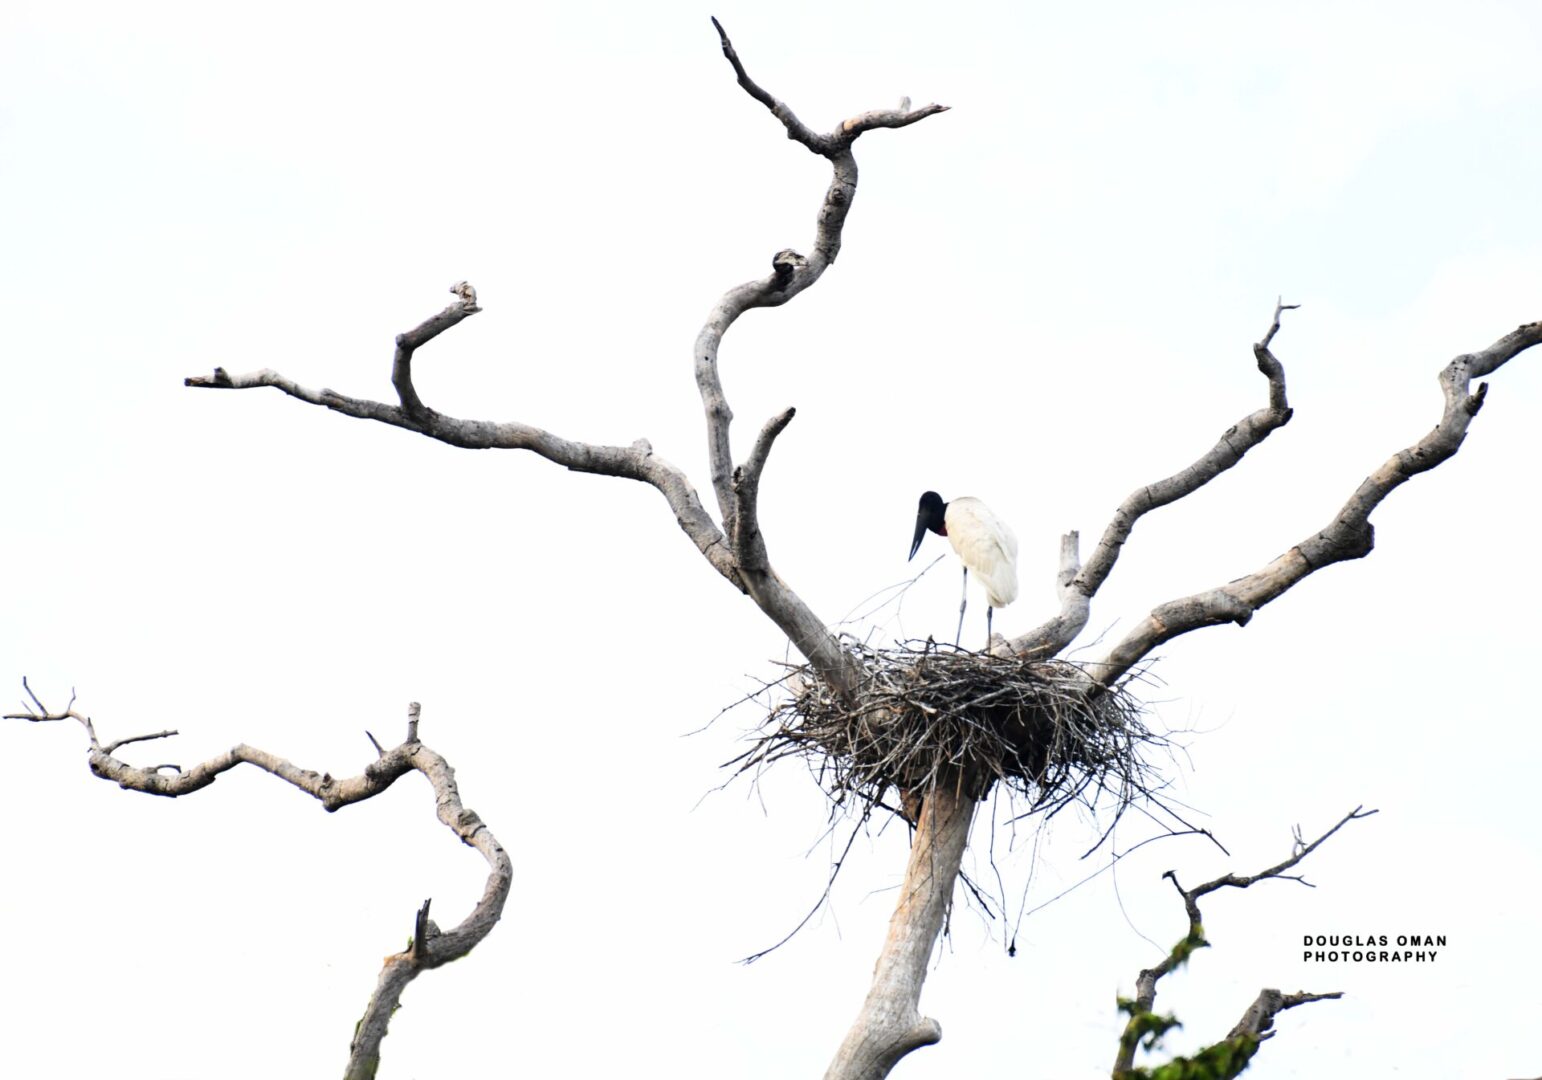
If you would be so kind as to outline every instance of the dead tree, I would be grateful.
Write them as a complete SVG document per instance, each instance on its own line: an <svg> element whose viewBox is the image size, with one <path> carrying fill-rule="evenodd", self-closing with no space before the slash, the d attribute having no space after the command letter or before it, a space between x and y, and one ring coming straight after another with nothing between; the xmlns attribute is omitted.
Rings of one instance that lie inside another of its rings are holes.
<svg viewBox="0 0 1542 1080"><path fill-rule="evenodd" d="M490 422L451 417L424 404L414 387L410 367L415 350L480 309L472 287L460 284L456 303L398 338L390 377L398 397L395 404L309 388L270 368L239 375L221 369L185 380L189 387L235 390L271 387L299 400L350 416L400 427L457 447L527 450L565 468L648 483L662 494L681 529L718 575L751 598L808 661L811 672L838 699L855 700L866 677L862 663L774 570L758 520L758 494L770 450L795 416L791 407L765 421L746 458L735 462L730 445L732 414L719 372L719 349L726 333L746 310L783 305L818 281L840 252L842 229L857 189L856 139L874 128L902 128L947 110L941 104L912 108L908 98L892 109L860 112L827 133L816 133L750 76L725 32L716 22L725 56L743 89L784 125L789 138L830 162L834 176L817 212L815 237L808 256L786 249L773 256L771 274L728 290L714 306L696 340L692 365L705 416L714 517L683 470L660 457L645 439L626 446L581 443L521 421ZM1458 356L1440 374L1445 407L1435 428L1413 445L1395 453L1358 487L1333 519L1256 572L1200 593L1162 603L1085 670L1083 691L1090 699L1106 692L1163 643L1200 628L1227 623L1246 625L1259 609L1326 565L1367 556L1374 546L1370 514L1397 486L1454 455L1483 402L1487 384L1471 385L1542 339L1542 321L1521 326L1482 351ZM866 1000L826 1074L830 1080L883 1077L905 1054L941 1039L939 1022L920 1014L919 1001L927 967L950 905L979 793L951 783L935 783L925 791L906 793L920 809L904 881ZM1075 531L1063 537L1058 582L1062 608L1029 634L995 644L995 652L1039 662L1058 656L1086 627L1094 600L1141 516L1188 496L1225 471L1290 419L1284 367L1271 350L1286 304L1277 304L1271 326L1252 352L1268 386L1267 403L1226 430L1213 447L1180 472L1137 488L1120 506L1084 565Z"/></svg>
<svg viewBox="0 0 1542 1080"><path fill-rule="evenodd" d="M874 129L905 127L947 110L936 104L913 108L907 98L893 108L858 113L826 133L816 132L752 79L720 25L721 47L742 88L783 124L789 138L830 163L833 177L817 211L815 236L807 255L786 249L773 255L769 275L729 289L713 306L697 338L691 360L705 418L712 508L706 506L684 470L659 456L647 440L608 445L578 442L526 422L465 419L441 413L424 402L413 384L414 352L480 309L474 288L457 284L455 303L398 338L390 375L395 403L309 388L270 368L239 375L222 369L184 380L189 387L232 390L272 387L295 399L349 416L386 424L462 448L526 450L567 469L644 482L660 492L681 530L717 574L752 600L808 661L810 675L835 701L856 705L873 674L862 656L844 644L775 570L760 526L758 497L769 454L794 417L791 407L765 420L747 455L735 461L729 440L733 417L719 372L719 353L724 336L746 310L783 305L819 281L840 252L843 227L857 191L856 139ZM1094 662L1075 668L1073 693L1089 704L1112 695L1126 676L1166 641L1206 626L1247 623L1257 611L1319 569L1369 554L1374 543L1370 515L1392 489L1454 455L1484 399L1487 384L1472 385L1542 339L1541 321L1520 327L1479 352L1458 356L1440 374L1445 406L1434 430L1374 470L1328 523L1255 572L1203 592L1162 603ZM916 826L907 868L869 993L826 1075L833 1080L880 1078L912 1050L939 1041L941 1026L918 1009L927 967L951 904L978 799L994 780L955 772L899 786ZM1064 536L1057 579L1061 609L1029 634L993 642L992 657L1042 665L1055 661L1087 626L1092 604L1142 515L1188 496L1231 467L1290 418L1284 368L1271 349L1287 305L1276 304L1273 322L1252 353L1268 384L1267 403L1226 430L1216 444L1178 474L1141 486L1122 504L1084 565L1075 532ZM254 751L240 749L185 776L211 774L240 760L258 762ZM419 759L424 752L411 733L406 744L381 759ZM408 955L424 947L437 956L426 918ZM142 791L173 783L155 769L142 774ZM1043 779L1043 763L1022 773L1029 782Z"/></svg>

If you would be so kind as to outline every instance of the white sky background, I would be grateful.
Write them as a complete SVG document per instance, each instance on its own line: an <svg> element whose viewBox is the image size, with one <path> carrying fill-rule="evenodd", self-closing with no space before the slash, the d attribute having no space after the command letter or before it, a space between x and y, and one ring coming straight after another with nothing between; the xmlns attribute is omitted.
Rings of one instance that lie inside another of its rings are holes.
<svg viewBox="0 0 1542 1080"><path fill-rule="evenodd" d="M129 761L191 763L245 740L318 770L354 774L423 702L423 738L456 765L462 793L514 855L518 880L500 928L469 958L416 981L386 1043L382 1078L536 1075L808 1076L819 1075L860 1003L904 863L904 829L859 841L829 910L783 949L750 968L732 962L779 939L818 896L828 867L822 799L797 767L704 799L757 714L743 710L686 739L785 655L776 628L704 564L651 488L568 473L527 454L464 452L262 392L188 391L184 375L273 366L306 384L389 400L391 339L449 302L448 285L469 278L487 309L420 352L415 375L426 402L455 415L531 421L573 438L624 443L645 435L710 497L690 346L710 305L788 245L807 251L829 170L735 85L706 16L722 17L752 74L816 129L907 95L954 111L858 142L862 181L837 266L787 308L747 315L726 338L721 361L741 451L773 411L799 407L766 472L762 515L777 570L830 621L916 570L903 562L921 490L983 496L1019 533L1022 598L997 623L1019 633L1051 614L1058 535L1077 527L1088 550L1125 494L1190 462L1266 396L1250 355L1278 293L1299 304L1276 342L1297 416L1231 474L1142 523L1093 611L1093 634L1123 634L1152 604L1246 574L1324 524L1365 474L1436 422L1440 367L1542 313L1539 13L1533 5L1167 5L622 5L264 8L12 3L0 21L0 285L8 342L0 380L0 465L7 491L0 677L62 705L73 685L106 739L176 727L178 740L124 750ZM1212 628L1163 649L1158 723L1192 731L1174 791L1228 845L1231 860L1194 838L1155 843L1021 924L1010 960L999 928L960 906L922 1002L946 1036L899 1067L906 1078L1106 1076L1120 1023L1113 1000L1183 932L1182 905L1160 876L1256 872L1361 802L1382 813L1341 833L1305 865L1315 891L1279 882L1205 902L1211 948L1162 986L1179 1051L1223 1035L1262 985L1347 994L1282 1016L1256 1076L1534 1076L1539 856L1532 658L1541 586L1532 555L1542 356L1527 354L1499 372L1459 457L1401 489L1376 513L1377 551L1313 577L1242 629ZM87 774L79 729L0 725L0 921L9 928L0 1073L44 1077L335 1077L384 955L402 947L424 896L448 926L481 891L485 866L435 822L420 778L334 816L269 776L239 771L183 801L128 794ZM998 857L1009 899L1034 906L1090 873L1094 823L1069 813ZM1437 963L1394 968L1303 966L1303 933L1447 933ZM949 560L876 623L883 637L952 633L958 578ZM978 593L965 633L984 633Z"/></svg>

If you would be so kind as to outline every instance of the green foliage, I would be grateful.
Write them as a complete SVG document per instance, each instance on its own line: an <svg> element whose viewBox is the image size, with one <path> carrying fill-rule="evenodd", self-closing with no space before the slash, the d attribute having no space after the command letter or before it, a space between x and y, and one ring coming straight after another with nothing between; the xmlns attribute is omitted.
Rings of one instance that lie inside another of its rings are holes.
<svg viewBox="0 0 1542 1080"><path fill-rule="evenodd" d="M1133 1080L1225 1080L1232 1080L1246 1069L1259 1044L1258 1038L1251 1034L1243 1034L1205 1048L1191 1057L1179 1057L1154 1068L1135 1068L1125 1075Z"/></svg>
<svg viewBox="0 0 1542 1080"><path fill-rule="evenodd" d="M1246 1069L1259 1044L1258 1038L1251 1034L1242 1034L1207 1047L1192 1056L1179 1056L1163 1064L1151 1067L1133 1067L1118 1074L1118 1080L1232 1080ZM1159 1014L1142 1008L1136 999L1119 998L1118 1009L1130 1017L1121 1039L1121 1048L1128 1049L1138 1045L1148 1052L1155 1050L1166 1032L1182 1026L1175 1016ZM1195 923L1188 935L1174 946L1165 965L1168 972L1182 968L1197 950L1208 946L1201 926Z"/></svg>
<svg viewBox="0 0 1542 1080"><path fill-rule="evenodd" d="M1192 927L1188 935L1173 947L1169 959L1170 970L1177 970L1186 964L1194 952L1201 948L1210 947L1204 936L1202 925L1196 923Z"/></svg>
<svg viewBox="0 0 1542 1080"><path fill-rule="evenodd" d="M1183 1026L1173 1015L1163 1015L1139 1008L1139 1003L1131 999L1120 998L1118 1002L1120 1011L1127 1013L1130 1017L1122 1037L1122 1044L1131 1045L1139 1042L1143 1049L1150 1051L1156 1048L1162 1038L1168 1031Z"/></svg>

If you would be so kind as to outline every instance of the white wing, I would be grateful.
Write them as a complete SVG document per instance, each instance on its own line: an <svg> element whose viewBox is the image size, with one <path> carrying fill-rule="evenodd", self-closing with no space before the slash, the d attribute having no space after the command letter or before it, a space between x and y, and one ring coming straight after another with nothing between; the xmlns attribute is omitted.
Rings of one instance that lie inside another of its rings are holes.
<svg viewBox="0 0 1542 1080"><path fill-rule="evenodd" d="M961 497L948 502L944 517L949 541L963 563L978 579L984 587L990 607L999 608L1008 605L1017 597L1018 585L1016 569L1017 541L1014 534L982 501L972 497Z"/></svg>

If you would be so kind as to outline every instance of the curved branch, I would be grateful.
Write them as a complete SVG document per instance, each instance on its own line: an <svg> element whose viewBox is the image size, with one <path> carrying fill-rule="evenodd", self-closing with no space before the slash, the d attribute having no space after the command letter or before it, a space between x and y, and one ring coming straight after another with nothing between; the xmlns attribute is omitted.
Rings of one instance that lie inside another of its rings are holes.
<svg viewBox="0 0 1542 1080"><path fill-rule="evenodd" d="M732 539L746 590L833 687L843 694L853 687L859 672L820 620L772 570L755 516L758 478L772 440L790 418L791 411L766 426L745 471L734 467L730 436L733 415L722 386L717 357L724 334L743 313L754 308L780 306L814 284L839 254L844 223L857 189L858 170L851 146L863 132L879 127L903 127L947 109L935 104L912 110L907 98L898 109L867 112L847 120L829 134L814 133L788 107L751 79L720 22L713 18L724 53L746 93L766 107L786 128L790 138L831 161L833 175L818 214L812 254L807 257L788 249L774 255L769 277L736 286L725 293L710 312L696 341L694 356L695 377L705 413L712 487L717 497L724 533Z"/></svg>
<svg viewBox="0 0 1542 1080"><path fill-rule="evenodd" d="M749 308L780 305L815 283L839 252L842 228L857 184L857 167L849 147L863 132L880 127L903 127L946 109L935 104L912 110L907 99L897 109L871 111L849 119L828 135L817 135L750 78L721 25L714 18L724 52L744 89L782 121L790 136L831 161L834 175L819 212L812 257L785 250L773 257L770 277L729 290L714 308L696 342L696 379L706 412L712 483L723 519L719 529L683 472L655 454L645 439L626 447L577 443L530 425L464 420L440 413L424 405L411 380L412 351L479 309L474 288L462 281L452 288L460 300L398 339L391 375L400 403L393 405L305 387L269 368L234 377L224 369L184 380L189 387L239 389L270 386L300 400L351 416L400 427L464 449L526 449L569 469L638 480L651 484L665 496L682 530L720 575L748 594L829 681L845 693L861 673L814 614L771 569L756 518L758 479L775 433L763 435L746 474L735 474L729 438L732 417L717 373L717 354L722 335ZM743 571L736 554L755 566L752 574Z"/></svg>
<svg viewBox="0 0 1542 1080"><path fill-rule="evenodd" d="M723 335L737 318L751 308L780 306L814 283L838 256L844 222L855 194L859 172L850 146L862 133L877 127L904 127L949 108L934 104L912 111L906 98L898 109L866 112L846 121L829 134L817 134L802 123L790 109L751 79L719 20L711 18L726 57L734 69L739 84L786 126L790 138L831 161L834 174L818 213L813 254L807 258L788 249L773 256L771 276L738 286L726 292L710 313L695 345L696 379L707 416L711 474L726 532L732 535L732 517L735 511L731 482L733 470L729 433L733 415L724 395L717 366L718 349Z"/></svg>
<svg viewBox="0 0 1542 1080"><path fill-rule="evenodd" d="M236 376L219 367L211 375L185 378L186 387L240 390L271 386L296 399L353 417L397 426L461 448L527 450L574 471L638 480L656 488L668 502L682 531L718 572L743 592L745 588L725 544L725 537L702 506L696 491L682 470L655 453L646 439L639 439L627 447L576 442L524 423L465 420L447 415L423 405L411 383L410 362L414 350L476 311L475 291L464 281L454 288L463 299L397 338L392 378L402 404L396 405L342 395L332 390L307 388L269 368Z"/></svg>
<svg viewBox="0 0 1542 1080"><path fill-rule="evenodd" d="M458 302L447 307L438 315L426 320L412 331L399 335L396 340L396 351L393 361L392 381L397 391L401 407L409 415L420 418L425 410L412 383L410 363L414 351L466 317L482 310L477 306L475 289L465 280L451 287L450 291L459 297Z"/></svg>
<svg viewBox="0 0 1542 1080"><path fill-rule="evenodd" d="M710 17L714 27L718 32L723 53L733 68L739 83L753 98L763 104L787 129L789 138L801 143L816 153L824 153L822 138L804 125L789 108L762 88L750 77L720 22L714 17Z"/></svg>
<svg viewBox="0 0 1542 1080"><path fill-rule="evenodd" d="M1109 686L1148 653L1168 640L1200 628L1231 621L1244 626L1259 608L1277 598L1311 574L1337 562L1364 557L1374 548L1374 531L1368 518L1381 501L1410 478L1434 468L1457 453L1487 393L1487 384L1480 384L1476 392L1469 392L1472 379L1490 374L1525 350L1542 342L1542 321L1522 325L1481 352L1458 356L1443 369L1439 378L1445 402L1439 423L1414 445L1395 453L1359 485L1331 522L1258 571L1220 587L1159 605L1099 663L1088 666L1090 675Z"/></svg>
<svg viewBox="0 0 1542 1080"><path fill-rule="evenodd" d="M1249 415L1227 430L1206 454L1176 474L1136 490L1119 506L1087 563L1068 586L1061 586L1062 613L1011 643L1011 649L1023 656L1047 656L1056 654L1082 632L1090 615L1091 601L1110 574L1137 521L1151 511L1184 498L1236 465L1245 454L1290 420L1292 413L1287 401L1284 368L1268 347L1280 328L1280 314L1298 307L1277 302L1271 325L1262 341L1252 346L1256 364L1269 383L1269 404Z"/></svg>
<svg viewBox="0 0 1542 1080"><path fill-rule="evenodd" d="M416 741L417 704L412 704L408 744L416 747L412 767L423 773L434 787L437 817L466 844L481 852L491 868L483 894L469 915L457 927L441 932L427 916L430 902L426 900L416 919L413 940L405 951L386 958L374 992L353 1038L345 1080L367 1080L375 1075L379 1063L380 1047L403 990L420 972L441 966L467 955L497 925L512 885L512 865L508 855L478 815L461 803L452 768L444 758Z"/></svg>
<svg viewBox="0 0 1542 1080"><path fill-rule="evenodd" d="M788 106L763 89L750 77L720 22L713 16L710 21L718 32L723 53L734 69L738 82L750 96L765 106L787 129L789 138L802 144L815 153L829 158L843 143L847 144L863 132L878 127L903 127L931 115L948 110L948 106L933 104L914 110L910 109L908 98L903 99L897 109L869 111L847 120L833 133L826 135L817 134L801 122Z"/></svg>
<svg viewBox="0 0 1542 1080"><path fill-rule="evenodd" d="M477 814L462 803L451 767L444 758L418 740L420 705L410 704L406 739L398 747L385 751L358 776L340 779L299 768L285 759L243 744L184 771L175 766L135 767L116 758L112 752L123 745L171 736L171 731L122 739L102 747L89 718L70 705L64 711L50 712L27 689L33 703L25 713L7 714L4 718L48 723L71 719L81 722L90 740L88 763L92 773L127 789L158 796L181 797L211 785L219 775L243 763L253 765L316 798L329 813L379 794L408 772L422 772L434 789L437 818L484 858L491 869L482 896L469 915L456 927L443 932L428 919L428 900L417 912L413 939L405 951L386 957L377 985L352 1040L344 1080L368 1080L376 1075L382 1042L403 990L420 972L441 966L467 954L497 925L512 885L512 860Z"/></svg>

